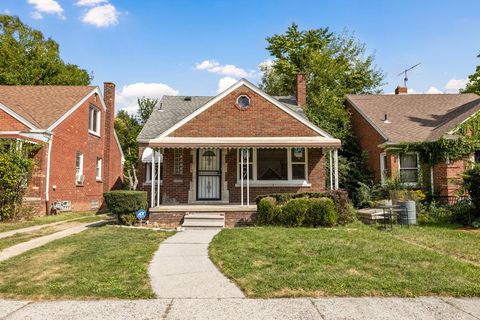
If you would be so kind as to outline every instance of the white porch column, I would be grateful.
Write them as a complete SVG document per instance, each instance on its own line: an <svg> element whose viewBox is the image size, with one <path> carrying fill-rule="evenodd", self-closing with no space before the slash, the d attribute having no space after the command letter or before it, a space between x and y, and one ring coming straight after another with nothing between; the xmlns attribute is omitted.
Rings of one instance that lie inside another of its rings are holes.
<svg viewBox="0 0 480 320"><path fill-rule="evenodd" d="M333 190L333 158L332 151L333 150L329 149L329 164L330 182L330 190Z"/></svg>
<svg viewBox="0 0 480 320"><path fill-rule="evenodd" d="M247 188L247 206L251 205L250 204L250 198L249 191L250 193L249 182L249 154L250 152L248 147L246 150L246 170Z"/></svg>
<svg viewBox="0 0 480 320"><path fill-rule="evenodd" d="M151 206L152 208L155 207L155 150L156 149L152 148L152 153L151 172Z"/></svg>
<svg viewBox="0 0 480 320"><path fill-rule="evenodd" d="M339 188L339 180L338 163L338 149L334 149L334 153L335 171L335 190L338 190Z"/></svg>
<svg viewBox="0 0 480 320"><path fill-rule="evenodd" d="M243 188L244 190L243 176L243 172L244 168L243 164L244 154L244 150L242 147L240 150L241 165L240 169L241 185L241 206L245 205L244 204L244 195Z"/></svg>
<svg viewBox="0 0 480 320"><path fill-rule="evenodd" d="M158 157L157 158L158 167L157 172L157 200L157 206L161 205L160 204L161 186L161 159L162 149L158 149L160 150L157 153Z"/></svg>

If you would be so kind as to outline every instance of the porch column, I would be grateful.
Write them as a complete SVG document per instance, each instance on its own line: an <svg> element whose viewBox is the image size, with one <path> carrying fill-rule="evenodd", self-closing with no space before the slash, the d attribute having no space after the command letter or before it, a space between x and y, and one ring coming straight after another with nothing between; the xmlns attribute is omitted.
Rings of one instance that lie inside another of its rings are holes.
<svg viewBox="0 0 480 320"><path fill-rule="evenodd" d="M161 186L162 177L161 176L161 161L162 153L163 149L159 149L159 151L157 151L158 158L157 159L158 166L157 171L157 178L158 176L157 183L157 206L161 205L160 204Z"/></svg>
<svg viewBox="0 0 480 320"><path fill-rule="evenodd" d="M155 207L155 150L156 149L152 148L152 153L151 172L151 206L152 208Z"/></svg>
<svg viewBox="0 0 480 320"><path fill-rule="evenodd" d="M244 154L244 150L242 147L240 150L241 165L240 169L241 191L241 206L245 205L244 204L243 180L243 172L244 168L243 164Z"/></svg>
<svg viewBox="0 0 480 320"><path fill-rule="evenodd" d="M247 205L248 207L250 205L249 200L250 202L250 198L249 191L250 193L249 182L249 154L250 152L248 147L246 150L246 170L247 188Z"/></svg>
<svg viewBox="0 0 480 320"><path fill-rule="evenodd" d="M329 149L329 164L330 182L330 190L333 190L333 158L332 151L333 150Z"/></svg>
<svg viewBox="0 0 480 320"><path fill-rule="evenodd" d="M339 180L338 163L338 149L334 149L334 153L335 171L335 190L338 190L339 188Z"/></svg>

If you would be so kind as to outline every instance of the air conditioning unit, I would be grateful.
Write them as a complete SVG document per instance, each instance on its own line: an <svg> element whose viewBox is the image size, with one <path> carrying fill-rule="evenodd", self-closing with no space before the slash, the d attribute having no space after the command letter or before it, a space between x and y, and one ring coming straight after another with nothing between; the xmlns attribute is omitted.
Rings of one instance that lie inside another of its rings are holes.
<svg viewBox="0 0 480 320"><path fill-rule="evenodd" d="M82 173L82 175L76 175L76 184L82 185L84 182L85 177Z"/></svg>

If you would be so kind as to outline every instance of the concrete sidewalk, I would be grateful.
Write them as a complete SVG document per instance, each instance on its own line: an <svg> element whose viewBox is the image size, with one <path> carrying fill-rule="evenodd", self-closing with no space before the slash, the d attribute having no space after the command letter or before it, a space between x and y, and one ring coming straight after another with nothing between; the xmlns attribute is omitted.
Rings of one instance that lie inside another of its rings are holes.
<svg viewBox="0 0 480 320"><path fill-rule="evenodd" d="M0 319L47 319L51 320L60 319L198 319L234 319L238 320L271 319L319 319L332 320L336 319L401 320L407 319L470 320L480 319L480 298L437 298L427 297L410 299L400 298L335 298L313 299L270 299L266 300L254 299L169 299L147 300L112 300L90 301L61 301L39 302L0 300Z"/></svg>
<svg viewBox="0 0 480 320"><path fill-rule="evenodd" d="M162 242L158 250L155 254L149 268L149 274L151 281L151 285L158 298L242 298L244 296L241 290L221 273L210 260L208 256L208 245L212 239L221 229L216 230L191 230L180 232Z"/></svg>

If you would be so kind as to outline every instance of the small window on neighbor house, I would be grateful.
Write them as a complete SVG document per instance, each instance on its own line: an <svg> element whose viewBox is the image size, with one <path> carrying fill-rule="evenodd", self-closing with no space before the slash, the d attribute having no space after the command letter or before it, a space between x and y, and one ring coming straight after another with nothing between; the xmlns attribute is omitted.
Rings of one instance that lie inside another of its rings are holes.
<svg viewBox="0 0 480 320"><path fill-rule="evenodd" d="M97 135L100 135L100 111L96 108L92 106L90 106L89 111L89 132L93 133Z"/></svg>
<svg viewBox="0 0 480 320"><path fill-rule="evenodd" d="M416 153L403 153L399 155L400 161L399 160L400 180L402 183L413 184L417 184L419 181L419 169L420 169L419 165L418 154Z"/></svg>
<svg viewBox="0 0 480 320"><path fill-rule="evenodd" d="M175 149L174 152L174 174L177 175L182 175L183 173L183 150L181 149Z"/></svg>
<svg viewBox="0 0 480 320"><path fill-rule="evenodd" d="M83 166L83 155L81 152L77 152L76 159L76 184L82 185L84 181Z"/></svg>
<svg viewBox="0 0 480 320"><path fill-rule="evenodd" d="M96 167L96 179L97 181L101 181L102 179L102 160L101 158L97 158Z"/></svg>

